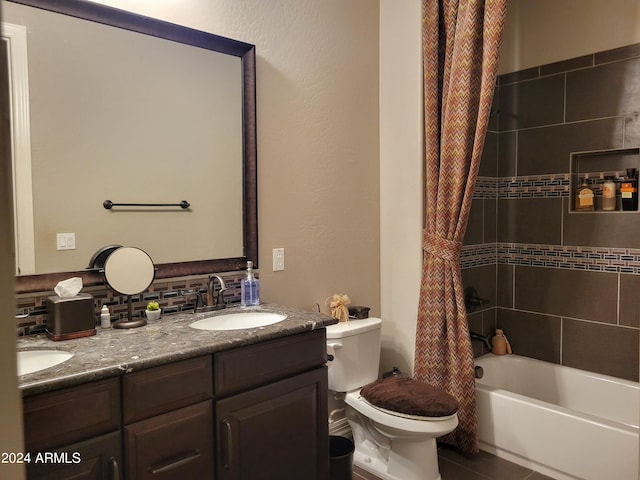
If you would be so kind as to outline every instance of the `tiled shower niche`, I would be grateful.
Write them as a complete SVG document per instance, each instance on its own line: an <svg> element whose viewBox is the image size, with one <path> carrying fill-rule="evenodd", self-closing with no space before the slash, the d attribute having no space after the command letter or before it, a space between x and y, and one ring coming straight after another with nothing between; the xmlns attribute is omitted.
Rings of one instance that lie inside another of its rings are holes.
<svg viewBox="0 0 640 480"><path fill-rule="evenodd" d="M627 179L627 169L633 169L637 173L640 167L640 148L628 148L624 149L615 149L570 153L570 176L569 213L604 213L608 214L621 212L626 213L638 212L637 204L633 210L623 208L623 201L621 193L621 184L632 179ZM576 198L578 190L582 184L584 179L594 194L594 211L589 211L576 210ZM602 207L602 187L607 177L612 177L616 186L616 209L611 211L605 211ZM637 175L633 180L637 189ZM637 190L635 195L637 199Z"/></svg>

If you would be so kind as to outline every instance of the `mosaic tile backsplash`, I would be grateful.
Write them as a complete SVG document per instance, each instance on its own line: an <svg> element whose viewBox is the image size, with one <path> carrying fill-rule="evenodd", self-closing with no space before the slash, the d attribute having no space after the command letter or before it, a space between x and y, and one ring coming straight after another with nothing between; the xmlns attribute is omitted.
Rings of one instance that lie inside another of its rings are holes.
<svg viewBox="0 0 640 480"><path fill-rule="evenodd" d="M499 112L491 121L485 144L477 185L461 258L465 286L474 286L481 297L491 300L486 307L468 315L470 328L485 335L492 334L496 328L504 328L515 353L557 363L637 381L639 376L640 288L640 212L569 212L571 199L571 153L633 148L640 145L640 91L635 87L640 73L640 43L498 77L493 109ZM638 155L615 161L602 160L594 171L582 171L597 197L605 176L622 177L625 168L640 168ZM474 354L487 353L481 344L474 342Z"/></svg>
<svg viewBox="0 0 640 480"><path fill-rule="evenodd" d="M164 315L169 315L185 311L193 311L198 293L202 296L204 303L207 304L207 286L208 276L191 276L171 279L162 279L154 281L147 292L132 296L134 317L144 317L144 311L148 302L154 300L158 302ZM46 301L48 296L55 295L53 291L36 293L22 294L16 296L16 323L18 335L26 335L40 333L46 329L47 313ZM128 296L116 294L105 287L95 286L83 288L82 292L91 294L94 298L94 309L96 313L96 321L99 325L99 313L103 305L107 305L110 311L112 322L127 317L128 311ZM227 288L223 295L226 304L240 303L241 298L241 291L240 282L246 274L245 272L232 272L219 275L224 279ZM216 281L215 291L219 291L219 285Z"/></svg>

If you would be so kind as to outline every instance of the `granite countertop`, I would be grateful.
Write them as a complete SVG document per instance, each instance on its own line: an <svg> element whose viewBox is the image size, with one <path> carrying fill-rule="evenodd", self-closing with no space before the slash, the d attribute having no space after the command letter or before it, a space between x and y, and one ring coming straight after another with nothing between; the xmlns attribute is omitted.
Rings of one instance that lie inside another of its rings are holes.
<svg viewBox="0 0 640 480"><path fill-rule="evenodd" d="M62 350L75 354L72 358L58 365L19 377L19 388L25 396L75 385L215 352L222 351L320 328L336 323L336 319L320 313L300 311L276 305L262 305L258 307L233 307L220 311L194 314L186 313L165 316L142 327L131 329L104 329L98 326L97 335L65 341L51 341L43 334L30 337L20 337L17 342L17 350L48 349ZM269 326L239 330L209 331L190 328L190 324L203 318L248 311L258 311L279 313L288 316L285 320Z"/></svg>

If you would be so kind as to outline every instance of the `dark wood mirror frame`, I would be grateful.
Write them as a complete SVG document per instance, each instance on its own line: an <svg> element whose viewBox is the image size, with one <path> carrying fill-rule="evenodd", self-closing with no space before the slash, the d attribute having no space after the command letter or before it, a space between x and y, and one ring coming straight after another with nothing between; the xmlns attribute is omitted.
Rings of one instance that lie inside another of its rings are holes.
<svg viewBox="0 0 640 480"><path fill-rule="evenodd" d="M124 29L207 49L239 57L242 63L243 119L243 197L244 253L243 257L161 264L157 264L156 279L239 270L244 269L248 260L254 261L254 267L258 267L257 170L255 46L242 42L102 5L92 3L82 0L6 0L10 2L21 4ZM16 276L15 285L16 293L22 293L52 290L58 281L74 276L82 277L84 286L104 284L102 274L95 270L72 271L35 275Z"/></svg>

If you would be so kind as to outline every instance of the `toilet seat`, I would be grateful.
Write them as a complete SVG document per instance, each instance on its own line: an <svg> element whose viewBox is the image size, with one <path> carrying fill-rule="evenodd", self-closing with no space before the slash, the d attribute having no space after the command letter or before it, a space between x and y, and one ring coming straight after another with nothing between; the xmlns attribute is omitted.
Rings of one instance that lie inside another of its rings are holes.
<svg viewBox="0 0 640 480"><path fill-rule="evenodd" d="M430 433L437 437L440 432L448 433L453 430L458 424L458 418L456 413L448 416L432 417L428 417L409 415L382 409L371 404L360 395L360 388L358 390L347 393L345 400L346 404L378 424L395 429L407 432L416 433Z"/></svg>

